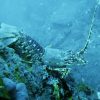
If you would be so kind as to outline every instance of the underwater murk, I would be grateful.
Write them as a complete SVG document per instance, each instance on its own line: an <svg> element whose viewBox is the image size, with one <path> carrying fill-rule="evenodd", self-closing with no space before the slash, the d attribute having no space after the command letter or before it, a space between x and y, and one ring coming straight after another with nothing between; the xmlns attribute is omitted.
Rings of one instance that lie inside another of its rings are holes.
<svg viewBox="0 0 100 100"><path fill-rule="evenodd" d="M100 100L100 50L100 0L0 0L0 100Z"/></svg>

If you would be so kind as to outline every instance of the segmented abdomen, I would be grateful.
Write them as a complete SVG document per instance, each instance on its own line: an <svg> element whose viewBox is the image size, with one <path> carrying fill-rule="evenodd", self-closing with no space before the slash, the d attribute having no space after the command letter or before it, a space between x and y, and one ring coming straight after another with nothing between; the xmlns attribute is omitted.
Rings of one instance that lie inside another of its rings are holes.
<svg viewBox="0 0 100 100"><path fill-rule="evenodd" d="M11 46L14 50L15 48L15 51L18 55L24 59L24 60L29 61L35 62L36 60L40 60L44 53L44 51L43 47L42 47L33 39L29 36L22 34L21 35L17 41L10 45L10 48Z"/></svg>

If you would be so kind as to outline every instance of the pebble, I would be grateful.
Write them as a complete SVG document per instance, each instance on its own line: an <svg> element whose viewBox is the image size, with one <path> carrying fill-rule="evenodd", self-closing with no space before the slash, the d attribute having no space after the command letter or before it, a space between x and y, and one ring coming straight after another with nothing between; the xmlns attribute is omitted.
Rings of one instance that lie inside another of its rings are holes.
<svg viewBox="0 0 100 100"><path fill-rule="evenodd" d="M3 78L3 81L7 90L10 92L10 91L14 91L16 88L16 83L11 80L8 78Z"/></svg>
<svg viewBox="0 0 100 100"><path fill-rule="evenodd" d="M16 92L17 90L16 96L16 100L29 100L28 97L29 99L27 90L26 88L26 85L23 83L18 83L16 87Z"/></svg>

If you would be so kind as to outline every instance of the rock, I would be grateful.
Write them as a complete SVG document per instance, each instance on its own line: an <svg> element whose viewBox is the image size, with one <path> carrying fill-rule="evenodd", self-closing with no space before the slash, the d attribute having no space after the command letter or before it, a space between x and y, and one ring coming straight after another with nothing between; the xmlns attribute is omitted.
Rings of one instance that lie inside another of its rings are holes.
<svg viewBox="0 0 100 100"><path fill-rule="evenodd" d="M1 23L0 34L1 42L0 40L0 45L4 47L5 47L14 42L17 40L16 35L17 34L13 34L19 31L18 30L15 26L8 25L3 23ZM13 37L13 38L12 39L12 37Z"/></svg>
<svg viewBox="0 0 100 100"><path fill-rule="evenodd" d="M15 99L16 89L16 83L11 80L12 79L7 78L3 78L3 80L5 87L7 90L9 94L11 99L14 100Z"/></svg>
<svg viewBox="0 0 100 100"><path fill-rule="evenodd" d="M11 91L15 91L16 89L16 83L11 80L8 78L3 78L3 81L6 88L9 92Z"/></svg>
<svg viewBox="0 0 100 100"><path fill-rule="evenodd" d="M29 96L28 98L28 93L26 87L27 86L23 83L18 83L16 87L16 92L17 90L16 96L16 100L28 100Z"/></svg>

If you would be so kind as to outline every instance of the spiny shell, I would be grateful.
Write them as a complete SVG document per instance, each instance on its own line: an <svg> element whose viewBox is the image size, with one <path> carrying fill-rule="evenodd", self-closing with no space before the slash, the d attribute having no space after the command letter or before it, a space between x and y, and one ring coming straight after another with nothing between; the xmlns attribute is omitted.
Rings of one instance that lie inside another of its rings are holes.
<svg viewBox="0 0 100 100"><path fill-rule="evenodd" d="M17 54L20 54L18 55L24 59L24 60L29 61L35 62L36 60L40 60L44 53L44 49L33 39L29 36L26 35L22 33L20 33L20 35L18 39L18 40L11 44L9 46L13 48Z"/></svg>
<svg viewBox="0 0 100 100"><path fill-rule="evenodd" d="M38 60L40 60L44 53L44 50L35 40L28 36L22 33L21 33L19 29L17 29L17 27L9 25L2 23L1 22L0 29L0 49L1 47L3 48L7 46L12 47L15 51L18 55L19 54L20 57L27 61L33 61L31 62Z"/></svg>

